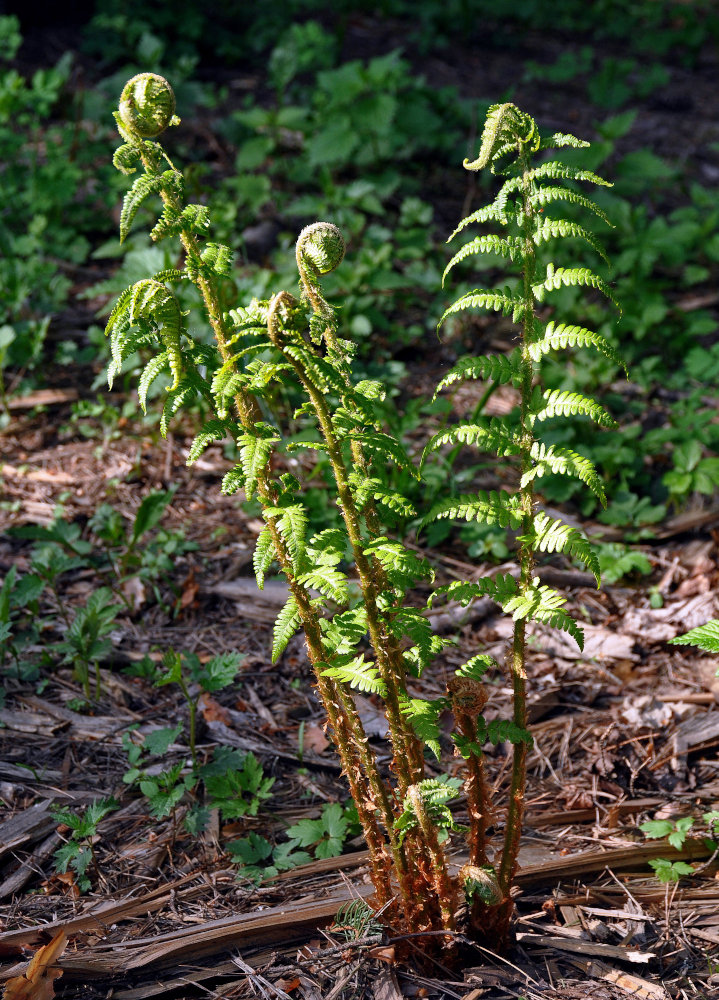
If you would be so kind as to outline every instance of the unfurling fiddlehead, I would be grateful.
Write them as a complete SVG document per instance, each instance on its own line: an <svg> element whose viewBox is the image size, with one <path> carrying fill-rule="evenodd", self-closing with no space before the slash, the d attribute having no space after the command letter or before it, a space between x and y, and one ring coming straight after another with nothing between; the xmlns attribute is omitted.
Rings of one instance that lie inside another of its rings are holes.
<svg viewBox="0 0 719 1000"><path fill-rule="evenodd" d="M179 120L175 114L175 97L171 86L164 77L153 73L141 73L130 79L126 84L122 92L116 117L119 126L136 139L149 139L157 137L169 126L179 124Z"/></svg>

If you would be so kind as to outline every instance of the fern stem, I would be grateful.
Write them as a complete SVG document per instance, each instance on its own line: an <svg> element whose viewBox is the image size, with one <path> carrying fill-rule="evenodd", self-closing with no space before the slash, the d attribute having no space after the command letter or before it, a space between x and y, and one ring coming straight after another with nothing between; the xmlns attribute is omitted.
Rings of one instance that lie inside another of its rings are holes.
<svg viewBox="0 0 719 1000"><path fill-rule="evenodd" d="M305 588L298 583L292 570L292 563L284 541L276 525L270 520L269 527L278 561L288 581L302 619L309 654L314 670L320 696L334 734L340 757L370 853L372 874L379 904L384 907L391 899L389 865L384 839L374 813L365 804L369 798L374 798L396 853L398 849L393 829L393 816L386 792L373 759L366 746L366 736L358 716L350 717L339 704L343 699L336 685L322 675L322 668L317 666L324 661L324 656L318 619ZM179 235L189 263L188 273L201 294L223 364L232 358L227 343L229 338L215 284L201 273L202 260L196 235L184 228ZM255 399L243 389L235 395L235 405L242 427L251 433L261 415ZM264 508L275 504L275 491L267 472L264 468L258 475L258 494ZM162 202L178 214L183 210L180 198L163 188L161 192ZM141 145L140 154L145 171L150 174L157 172L154 164ZM361 777L368 781L373 794L368 796L366 786L362 788Z"/></svg>
<svg viewBox="0 0 719 1000"><path fill-rule="evenodd" d="M467 777L465 783L469 821L468 845L469 849L469 864L478 866L487 865L486 843L487 819L490 799L483 758L471 752L466 762ZM456 718L458 729L462 736L469 741L476 740L476 718L461 713Z"/></svg>
<svg viewBox="0 0 719 1000"><path fill-rule="evenodd" d="M271 302L268 318L269 337L292 366L312 403L327 450L336 483L340 509L346 528L360 580L367 617L367 625L379 672L386 689L387 716L400 797L404 796L419 768L417 740L400 708L400 698L404 678L398 674L387 652L388 638L383 629L381 615L378 606L378 594L371 564L364 551L365 545L361 532L360 519L349 484L342 451L335 434L326 400L308 377L300 363L290 354L284 352L276 321L277 309L290 298L287 293L279 293Z"/></svg>
<svg viewBox="0 0 719 1000"><path fill-rule="evenodd" d="M440 910L442 928L452 932L455 927L454 912L456 905L456 890L448 872L444 850L439 842L436 828L425 807L419 786L411 785L408 790L407 795L422 832L424 843L430 856L432 868L432 877Z"/></svg>
<svg viewBox="0 0 719 1000"><path fill-rule="evenodd" d="M530 198L533 188L533 183L529 174L529 152L521 140L518 144L522 183L523 294L523 316L522 320L520 406L521 450L521 470L524 475L532 465L531 450L534 438L530 415L530 409L534 377L533 365L529 352L529 346L535 323L534 300L532 285L536 268L536 258L532 231L533 208ZM504 843L498 875L498 883L505 898L507 911L511 912L510 888L517 869L525 803L527 743L523 739L513 745L513 760ZM526 685L526 620L522 618L515 622L510 666L513 689L513 722L524 732L527 727ZM522 540L518 554L520 568L519 591L525 594L531 585L534 566L534 550L531 542L533 519L533 482L531 479L520 491L520 508L522 516Z"/></svg>

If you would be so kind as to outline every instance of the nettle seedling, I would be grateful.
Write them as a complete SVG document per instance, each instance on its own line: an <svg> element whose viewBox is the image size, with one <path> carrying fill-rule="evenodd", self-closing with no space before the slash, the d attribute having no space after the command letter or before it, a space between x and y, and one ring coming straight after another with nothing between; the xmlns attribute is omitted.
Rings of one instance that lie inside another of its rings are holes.
<svg viewBox="0 0 719 1000"><path fill-rule="evenodd" d="M456 255L449 268L474 253L498 253L516 267L519 283L502 291L477 290L449 307L445 319L465 308L486 307L513 316L520 328L520 345L509 355L466 359L443 380L442 387L468 377L514 383L522 399L517 418L451 426L432 438L427 452L467 442L517 460L519 492L479 493L440 503L425 520L464 517L519 529L519 579L510 574L438 589L428 603L448 595L463 601L488 594L516 621L508 665L514 688L513 718L486 722L482 712L488 697L482 677L497 665L482 652L472 657L448 680L446 697L429 700L415 696L416 679L451 640L435 635L423 608L410 598L418 583L433 579L430 563L391 536L395 524L417 513L387 472L395 466L419 475L401 443L383 424L384 384L352 377L353 344L341 336L336 313L322 293L321 278L340 264L346 248L340 231L331 223L317 223L301 231L296 249L300 296L285 291L226 313L221 308L221 284L231 267L232 251L207 239L211 219L205 206L184 203L182 176L156 139L176 120L174 96L166 79L143 73L125 85L116 118L123 141L113 161L126 174L139 173L122 207L121 238L126 237L145 199L159 195L163 208L152 239L178 238L184 250L184 266L160 272L125 289L113 309L107 327L111 342L110 382L135 351L151 352L138 386L142 407L153 380L170 375L161 421L163 433L179 408L200 396L215 412L193 441L188 461L193 463L211 442L229 437L238 447L240 462L223 478L222 491L258 499L264 524L257 541L254 568L259 588L273 564L285 575L291 593L275 624L272 656L277 661L298 628L303 630L316 684L368 849L376 903L391 927L414 935L426 950L452 950L455 930L465 929L502 947L507 940L524 805L527 748L525 632L529 620L564 629L582 645L582 630L564 609L564 599L534 576L535 552L564 552L583 561L599 577L597 558L582 533L535 509L534 484L550 472L576 476L604 500L602 485L590 462L570 449L542 444L535 432L546 418L582 413L609 427L613 421L598 404L576 393L541 392L536 370L545 353L562 347L591 346L621 365L613 346L596 333L548 319L547 293L567 285L583 285L612 296L602 279L590 271L545 264L540 276L537 255L549 241L579 238L600 249L593 236L573 221L545 217L543 209L567 203L603 213L564 180L606 183L591 173L556 162L533 163L536 155L549 148L586 145L568 135L542 140L532 119L509 104L490 108L475 169L490 167L509 176L494 202L460 224L495 222L507 228L506 236L479 236ZM309 535L305 493L289 455L298 448L321 453L332 471L340 524ZM514 743L514 759L503 847L490 859L487 841L490 810L483 746L501 741ZM355 690L378 697L384 703L388 735L389 776L370 745L354 699ZM171 285L191 281L202 299L214 336L213 345L193 341ZM450 870L445 847L451 832L460 830L452 807L463 783L467 799L469 860L456 877ZM277 389L300 387L305 400L294 415L307 429L305 441L291 440L271 416ZM440 717L449 711L454 717L453 741L462 764L427 778L425 750L442 759ZM256 840L239 850L246 865L269 858L268 846Z"/></svg>

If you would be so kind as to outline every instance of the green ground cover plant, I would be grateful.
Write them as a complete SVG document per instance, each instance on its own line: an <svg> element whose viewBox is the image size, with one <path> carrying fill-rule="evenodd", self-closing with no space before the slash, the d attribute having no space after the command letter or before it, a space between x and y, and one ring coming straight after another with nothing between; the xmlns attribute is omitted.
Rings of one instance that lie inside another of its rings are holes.
<svg viewBox="0 0 719 1000"><path fill-rule="evenodd" d="M590 268L557 266L544 249L558 240L582 239L604 258L596 236L560 211L565 203L581 206L607 222L603 210L566 181L607 185L597 174L540 154L587 145L569 134L541 138L534 119L508 103L489 108L478 159L464 166L507 176L494 201L461 221L458 232L472 224L500 226L503 235L481 233L453 255L445 274L471 255L491 253L505 259L511 272L503 289L474 288L446 310L442 323L465 309L485 308L511 317L519 329L519 345L508 354L467 356L443 379L437 391L467 378L514 384L522 403L509 417L452 424L433 436L424 455L465 443L508 460L519 478L517 491L478 492L440 501L423 519L456 518L514 527L519 532L518 577L507 574L441 587L430 594L428 605L449 595L462 602L489 595L514 619L514 636L506 664L514 689L513 718L487 722L481 712L488 698L483 676L502 667L480 651L453 674L444 697L432 700L413 696L413 683L450 641L436 634L411 596L418 584L433 579L429 563L393 536L393 524L416 514L412 503L389 482L386 469L398 466L418 478L412 459L384 422L382 381L358 378L353 369L354 343L345 338L321 282L342 263L346 244L336 224L316 222L301 231L295 248L301 296L284 291L225 312L221 304L222 281L230 269L232 252L210 239L211 217L205 205L186 202L182 176L157 139L176 119L174 94L164 77L141 73L126 84L115 116L123 142L114 155L115 166L135 178L123 204L119 228L124 239L145 199L159 194L163 210L152 232L153 240L180 239L185 263L137 281L122 292L106 325L111 345L110 382L138 349L151 353L138 382L142 408L153 381L168 379L161 421L163 433L179 409L199 396L214 413L196 436L187 460L194 463L211 442L229 437L239 450L239 463L223 478L222 491L257 497L264 522L253 561L259 587L275 563L288 581L290 597L276 620L272 656L277 661L298 628L302 628L316 683L368 848L376 901L392 925L426 937L425 948L451 950L460 896L465 896L470 933L503 947L508 936L523 814L527 747L532 743L526 719L526 626L531 620L566 631L582 645L582 629L564 609L565 599L534 576L535 560L541 552L565 552L584 563L599 581L598 559L582 532L535 508L535 485L553 474L577 478L604 503L604 488L590 460L572 449L543 441L538 434L547 419L581 414L608 428L615 423L599 403L579 393L543 388L538 376L545 355L565 347L592 347L620 369L624 364L610 341L595 330L562 322L551 306L553 291L580 287L615 299L606 281ZM287 460L298 449L321 452L331 469L341 524L310 534L299 468ZM502 847L490 862L487 839L491 807L483 747L501 741L513 743L512 781ZM370 748L352 691L375 694L384 702L392 762L388 779ZM457 825L450 805L463 785L467 797L469 861L457 879L450 875L444 844ZM305 440L288 440L271 407L276 385L302 390L299 413L309 419ZM173 286L190 284L199 292L215 337L212 345L191 338ZM461 778L446 771L427 778L425 749L442 761L440 716L447 711L454 717L453 743L463 763ZM249 864L269 857L263 844L237 849ZM302 846L310 830L293 837Z"/></svg>

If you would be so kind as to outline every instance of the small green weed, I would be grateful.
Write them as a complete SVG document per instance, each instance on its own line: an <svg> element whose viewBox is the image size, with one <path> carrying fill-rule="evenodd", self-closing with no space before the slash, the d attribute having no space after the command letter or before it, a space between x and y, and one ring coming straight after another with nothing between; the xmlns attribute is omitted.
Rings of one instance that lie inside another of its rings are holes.
<svg viewBox="0 0 719 1000"><path fill-rule="evenodd" d="M97 838L97 828L100 821L107 815L119 807L115 799L109 798L96 801L86 807L82 813L77 813L70 809L58 809L53 811L52 815L55 821L69 827L70 833L68 841L54 853L57 872L64 873L71 867L76 877L76 884L80 892L88 891L92 884L88 872L91 867L97 870L97 865L94 850L94 843Z"/></svg>
<svg viewBox="0 0 719 1000"><path fill-rule="evenodd" d="M352 822L353 810L338 803L324 805L320 818L314 819L303 819L286 830L288 841L274 847L268 840L253 831L247 837L231 842L228 846L228 851L239 866L238 877L258 882L275 877L280 872L310 862L313 857L318 859L339 856L342 852L349 827Z"/></svg>
<svg viewBox="0 0 719 1000"><path fill-rule="evenodd" d="M681 850L695 824L694 816L686 816L675 820L665 819L645 821L639 827L648 839L666 838L669 844L677 850ZM650 860L649 864L653 869L658 880L669 884L678 882L681 877L695 874L696 870L693 866L685 862L659 858ZM704 813L702 818L708 834L704 839L706 847L713 852L719 852L719 810Z"/></svg>

